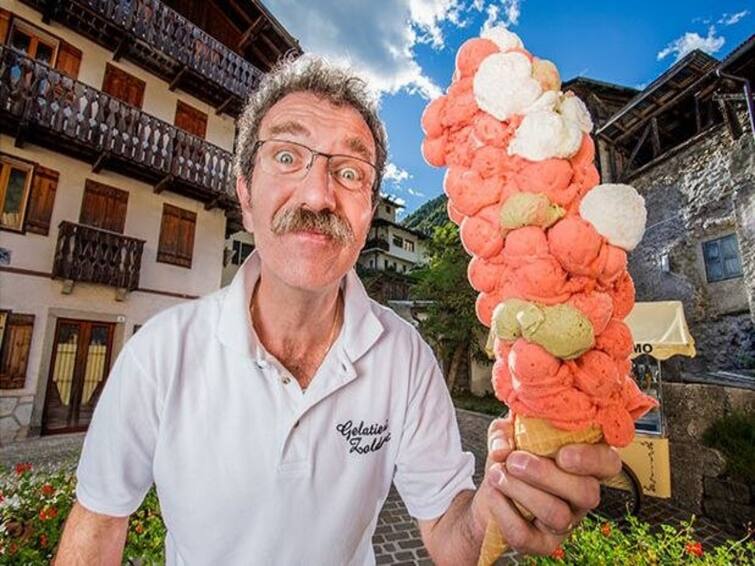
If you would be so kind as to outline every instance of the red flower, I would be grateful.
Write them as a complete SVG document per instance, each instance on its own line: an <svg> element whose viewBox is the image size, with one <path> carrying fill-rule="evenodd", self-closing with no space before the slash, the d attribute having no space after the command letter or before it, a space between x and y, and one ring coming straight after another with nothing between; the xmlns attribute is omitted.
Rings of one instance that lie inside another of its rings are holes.
<svg viewBox="0 0 755 566"><path fill-rule="evenodd" d="M45 547L47 546L48 542L48 538L45 534L41 534L39 538L39 542L40 546Z"/></svg>
<svg viewBox="0 0 755 566"><path fill-rule="evenodd" d="M551 554L551 557L558 560L563 560L565 556L565 552L562 547L558 546Z"/></svg>
<svg viewBox="0 0 755 566"><path fill-rule="evenodd" d="M603 535L607 537L611 535L612 529L611 524L606 522L601 525L600 530Z"/></svg>
<svg viewBox="0 0 755 566"><path fill-rule="evenodd" d="M11 542L8 547L8 554L10 555L14 555L18 550L18 546L15 542Z"/></svg>
<svg viewBox="0 0 755 566"><path fill-rule="evenodd" d="M141 534L144 532L144 528L142 524L137 522L134 528L134 529L137 534Z"/></svg>
<svg viewBox="0 0 755 566"><path fill-rule="evenodd" d="M0 502L4 501L4 495L2 491L0 489Z"/></svg>
<svg viewBox="0 0 755 566"><path fill-rule="evenodd" d="M29 471L31 471L32 467L32 463L17 463L15 467L15 470L16 474L20 476Z"/></svg>
<svg viewBox="0 0 755 566"><path fill-rule="evenodd" d="M39 514L39 518L43 521L57 517L58 512L57 508L53 506L54 507L47 507L41 510Z"/></svg>
<svg viewBox="0 0 755 566"><path fill-rule="evenodd" d="M51 484L47 483L46 483L41 487L42 494L46 496L50 496L54 495L55 491L55 489Z"/></svg>
<svg viewBox="0 0 755 566"><path fill-rule="evenodd" d="M689 554L698 557L702 557L704 553L701 542L688 542L685 546L685 551Z"/></svg>

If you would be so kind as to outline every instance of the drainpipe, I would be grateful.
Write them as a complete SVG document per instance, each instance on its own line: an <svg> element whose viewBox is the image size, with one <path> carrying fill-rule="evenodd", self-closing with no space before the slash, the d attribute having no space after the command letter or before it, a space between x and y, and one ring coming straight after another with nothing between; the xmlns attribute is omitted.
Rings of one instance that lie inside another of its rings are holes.
<svg viewBox="0 0 755 566"><path fill-rule="evenodd" d="M755 138L755 107L753 103L751 86L749 80L743 77L730 74L724 72L720 68L715 71L719 77L742 83L744 92L745 100L747 107L750 125L753 138Z"/></svg>

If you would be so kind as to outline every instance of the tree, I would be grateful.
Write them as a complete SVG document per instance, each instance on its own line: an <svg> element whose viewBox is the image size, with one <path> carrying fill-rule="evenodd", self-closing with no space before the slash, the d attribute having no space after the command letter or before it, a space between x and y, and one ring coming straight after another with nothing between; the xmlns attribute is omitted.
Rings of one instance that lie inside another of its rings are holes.
<svg viewBox="0 0 755 566"><path fill-rule="evenodd" d="M463 377L459 373L470 353L476 356L481 355L480 338L485 332L475 313L475 302L477 294L470 285L467 278L467 266L470 259L462 247L458 227L450 222L434 229L434 233L428 244L428 262L422 267L412 272L418 281L413 290L414 299L432 301L420 323L420 331L434 347L441 361L448 386L450 391L469 391L469 371Z"/></svg>

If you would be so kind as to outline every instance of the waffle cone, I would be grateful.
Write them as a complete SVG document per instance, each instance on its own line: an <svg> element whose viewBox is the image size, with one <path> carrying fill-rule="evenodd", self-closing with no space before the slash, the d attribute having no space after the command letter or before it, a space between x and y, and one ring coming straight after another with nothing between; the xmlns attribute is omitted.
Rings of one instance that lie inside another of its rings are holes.
<svg viewBox="0 0 755 566"><path fill-rule="evenodd" d="M547 420L516 415L514 419L514 441L516 449L527 451L539 456L554 457L559 448L568 444L579 443L593 444L601 441L602 433L600 428L593 426L586 429L575 431L567 431L554 428ZM490 566L507 550L508 546L498 527L494 522L490 521L487 526L478 561L478 566ZM518 509L527 520L531 520L533 515L517 504Z"/></svg>

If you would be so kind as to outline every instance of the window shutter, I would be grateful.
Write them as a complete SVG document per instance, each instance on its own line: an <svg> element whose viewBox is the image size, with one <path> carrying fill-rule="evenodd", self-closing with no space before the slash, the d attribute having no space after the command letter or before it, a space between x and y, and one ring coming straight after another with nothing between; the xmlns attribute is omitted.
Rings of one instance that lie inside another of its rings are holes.
<svg viewBox="0 0 755 566"><path fill-rule="evenodd" d="M196 136L205 139L206 133L208 115L181 101L178 101L177 104L174 125Z"/></svg>
<svg viewBox="0 0 755 566"><path fill-rule="evenodd" d="M195 228L196 224L196 213L173 206L166 203L163 207L163 213L160 232L157 261L178 265L190 268L192 263Z"/></svg>
<svg viewBox="0 0 755 566"><path fill-rule="evenodd" d="M5 330L4 342L2 350L2 359L0 359L0 389L19 389L24 387L34 320L34 315L9 313Z"/></svg>
<svg viewBox="0 0 755 566"><path fill-rule="evenodd" d="M10 27L11 12L7 10L0 8L0 43L3 44L6 42L9 27Z"/></svg>
<svg viewBox="0 0 755 566"><path fill-rule="evenodd" d="M142 108L145 85L145 82L114 66L108 63L106 67L102 90L110 95L138 108Z"/></svg>
<svg viewBox="0 0 755 566"><path fill-rule="evenodd" d="M80 223L120 233L124 232L128 198L128 192L92 180L87 178L80 216Z"/></svg>
<svg viewBox="0 0 755 566"><path fill-rule="evenodd" d="M26 216L26 221L25 226L27 231L34 233L45 235L49 234L50 223L54 205L59 175L57 171L37 165L35 166Z"/></svg>
<svg viewBox="0 0 755 566"><path fill-rule="evenodd" d="M73 79L77 79L80 67L82 56L82 52L78 49L67 42L61 41L59 47L55 68L59 70L68 76Z"/></svg>

